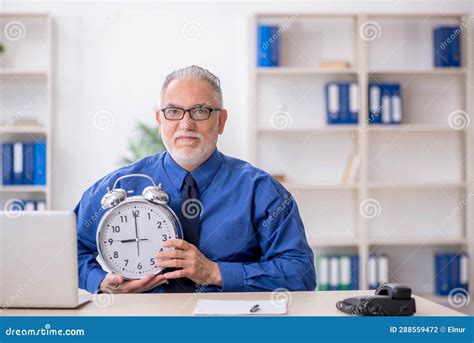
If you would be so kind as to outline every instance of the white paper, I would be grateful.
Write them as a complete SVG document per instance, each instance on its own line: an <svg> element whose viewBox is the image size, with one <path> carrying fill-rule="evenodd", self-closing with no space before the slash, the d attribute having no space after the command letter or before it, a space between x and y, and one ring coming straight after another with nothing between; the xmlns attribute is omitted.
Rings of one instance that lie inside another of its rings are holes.
<svg viewBox="0 0 474 343"><path fill-rule="evenodd" d="M199 299L193 312L194 315L279 315L287 313L287 301L273 300L215 300ZM255 312L250 312L250 309L257 304L259 305L259 310Z"/></svg>

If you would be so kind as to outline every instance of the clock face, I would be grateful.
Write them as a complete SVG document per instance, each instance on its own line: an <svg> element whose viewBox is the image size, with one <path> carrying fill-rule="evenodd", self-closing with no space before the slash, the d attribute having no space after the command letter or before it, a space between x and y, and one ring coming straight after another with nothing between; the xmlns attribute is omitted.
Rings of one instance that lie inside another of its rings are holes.
<svg viewBox="0 0 474 343"><path fill-rule="evenodd" d="M103 262L109 271L123 276L130 279L136 279L159 272L164 268L157 268L155 257L158 252L171 248L163 248L162 244L167 240L179 238L179 225L173 213L164 206L155 205L145 200L129 198L119 205L111 209L101 220L97 238L98 248Z"/></svg>

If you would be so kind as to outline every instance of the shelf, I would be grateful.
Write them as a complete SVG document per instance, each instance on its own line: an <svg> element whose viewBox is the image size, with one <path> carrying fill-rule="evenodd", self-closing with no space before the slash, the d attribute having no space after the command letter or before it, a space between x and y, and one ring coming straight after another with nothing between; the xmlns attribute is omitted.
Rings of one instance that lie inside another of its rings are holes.
<svg viewBox="0 0 474 343"><path fill-rule="evenodd" d="M369 76L374 75L461 75L467 72L467 68L452 67L454 68L443 68L421 69L369 69Z"/></svg>
<svg viewBox="0 0 474 343"><path fill-rule="evenodd" d="M0 75L5 75L7 76L12 75L33 76L42 76L46 78L47 78L49 74L48 71L44 70L24 69L0 69Z"/></svg>
<svg viewBox="0 0 474 343"><path fill-rule="evenodd" d="M441 188L462 188L466 187L466 183L460 182L439 182L419 183L415 182L409 183L401 183L379 182L373 182L368 184L368 188L373 189L396 189L400 188L405 189Z"/></svg>
<svg viewBox="0 0 474 343"><path fill-rule="evenodd" d="M405 239L387 239L381 238L383 239L369 239L369 244L373 246L373 245L382 246L400 246L423 245L427 246L448 245L463 245L467 243L466 239L462 238L456 239L445 239L441 238L429 239L413 239L409 240Z"/></svg>
<svg viewBox="0 0 474 343"><path fill-rule="evenodd" d="M46 193L47 191L47 187L45 186L25 185L0 185L0 192L19 193L31 193L35 192L42 193Z"/></svg>
<svg viewBox="0 0 474 343"><path fill-rule="evenodd" d="M346 132L357 131L359 127L358 125L334 125L330 126L325 126L310 128L306 128L296 129L298 128L291 129L289 128L285 129L265 128L261 128L257 129L257 132L263 134L309 134L325 132Z"/></svg>
<svg viewBox="0 0 474 343"><path fill-rule="evenodd" d="M39 126L1 126L0 124L0 132L3 134L37 134L46 135L47 131L45 127Z"/></svg>
<svg viewBox="0 0 474 343"><path fill-rule="evenodd" d="M304 184L286 183L282 183L282 185L286 188L290 190L347 190L356 189L358 188L358 184L328 184L330 183L322 184Z"/></svg>
<svg viewBox="0 0 474 343"><path fill-rule="evenodd" d="M456 130L446 125L419 124L371 124L367 127L369 131L377 132L378 131L387 132L385 131L392 132L454 132L467 131L465 130Z"/></svg>
<svg viewBox="0 0 474 343"><path fill-rule="evenodd" d="M45 12L7 12L3 11L5 12L0 13L0 18L3 17L26 17L41 18L45 18L49 17L49 13Z"/></svg>
<svg viewBox="0 0 474 343"><path fill-rule="evenodd" d="M357 70L353 68L343 69L325 69L309 67L275 67L261 68L256 67L256 75L319 75L350 74L356 74Z"/></svg>

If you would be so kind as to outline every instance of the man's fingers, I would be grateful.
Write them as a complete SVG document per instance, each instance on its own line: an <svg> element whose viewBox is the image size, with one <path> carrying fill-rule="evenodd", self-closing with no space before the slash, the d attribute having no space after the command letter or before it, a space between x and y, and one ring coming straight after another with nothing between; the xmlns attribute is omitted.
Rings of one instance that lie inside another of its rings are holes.
<svg viewBox="0 0 474 343"><path fill-rule="evenodd" d="M190 249L193 245L189 243L184 240L180 239L176 239L174 240L169 240L163 243L163 246L168 247L174 247L182 250L186 250Z"/></svg>
<svg viewBox="0 0 474 343"><path fill-rule="evenodd" d="M147 284L152 278L153 280L154 275L153 274L147 276L142 279L127 281L123 288L121 289L125 292L133 292Z"/></svg>
<svg viewBox="0 0 474 343"><path fill-rule="evenodd" d="M108 282L113 286L115 284L122 284L124 281L123 277L121 275L113 274L109 274L109 277Z"/></svg>
<svg viewBox="0 0 474 343"><path fill-rule="evenodd" d="M168 267L183 268L187 266L188 264L186 260L180 259L173 259L171 260L167 260L158 262L157 266L160 267Z"/></svg>
<svg viewBox="0 0 474 343"><path fill-rule="evenodd" d="M165 273L162 275L167 279L174 279L178 278L187 277L188 275L187 271L183 269L179 270Z"/></svg>
<svg viewBox="0 0 474 343"><path fill-rule="evenodd" d="M175 249L173 250L169 250L158 253L156 256L157 259L175 258L179 258L181 259L185 258L185 253L183 250L179 250Z"/></svg>

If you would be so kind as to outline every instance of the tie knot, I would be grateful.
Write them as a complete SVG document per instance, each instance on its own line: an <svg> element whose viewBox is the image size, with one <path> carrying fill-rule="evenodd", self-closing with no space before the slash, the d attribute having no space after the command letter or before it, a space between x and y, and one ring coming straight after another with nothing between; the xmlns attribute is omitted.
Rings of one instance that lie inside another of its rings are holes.
<svg viewBox="0 0 474 343"><path fill-rule="evenodd" d="M186 185L190 187L196 187L196 183L194 178L193 177L191 173L188 173L185 178L185 180L184 180Z"/></svg>

